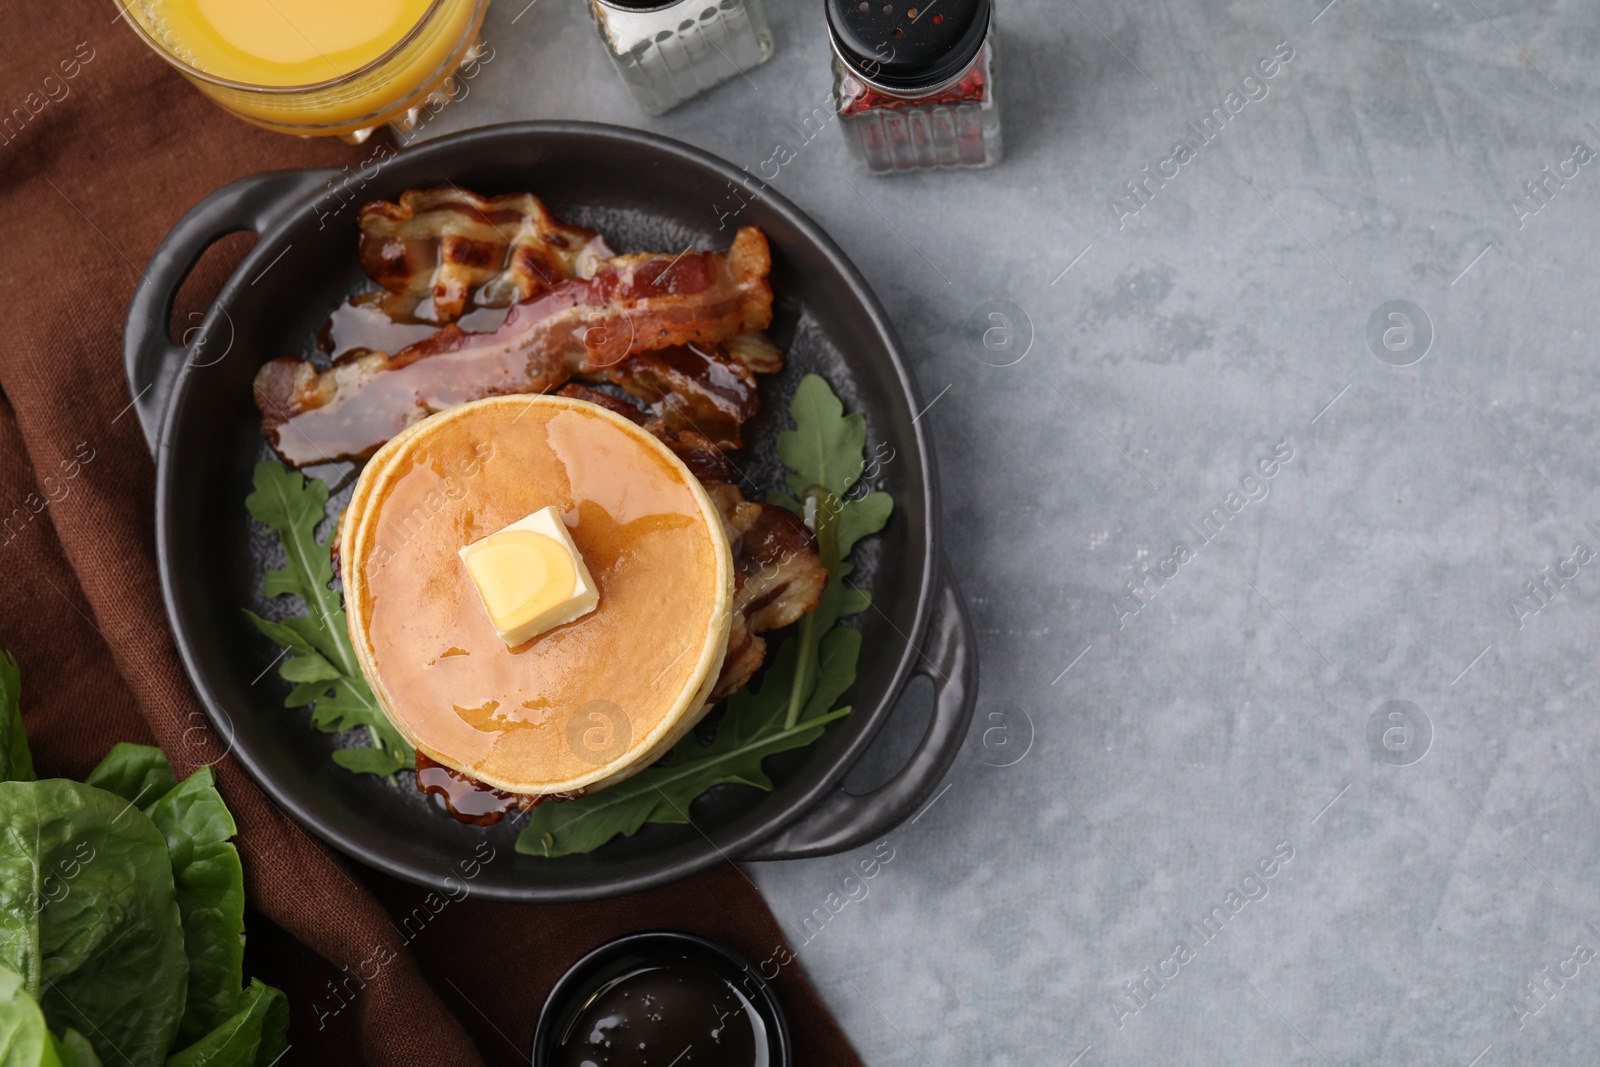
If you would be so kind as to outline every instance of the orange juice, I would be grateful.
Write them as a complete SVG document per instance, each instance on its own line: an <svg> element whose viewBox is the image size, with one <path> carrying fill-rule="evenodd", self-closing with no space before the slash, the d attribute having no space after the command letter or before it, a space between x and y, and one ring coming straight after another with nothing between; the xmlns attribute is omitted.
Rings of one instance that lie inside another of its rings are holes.
<svg viewBox="0 0 1600 1067"><path fill-rule="evenodd" d="M487 0L119 0L129 21L152 46L222 106L251 122L290 133L352 135L401 118L437 93L451 91L446 82L475 43Z"/></svg>

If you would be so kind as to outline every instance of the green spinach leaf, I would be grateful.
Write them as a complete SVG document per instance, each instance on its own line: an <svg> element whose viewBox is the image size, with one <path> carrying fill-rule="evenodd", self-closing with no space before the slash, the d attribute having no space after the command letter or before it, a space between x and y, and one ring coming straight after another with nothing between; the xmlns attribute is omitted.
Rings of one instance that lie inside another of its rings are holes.
<svg viewBox="0 0 1600 1067"><path fill-rule="evenodd" d="M101 1060L95 1052L91 1043L83 1035L69 1027L55 1045L63 1067L103 1067Z"/></svg>
<svg viewBox="0 0 1600 1067"><path fill-rule="evenodd" d="M335 758L340 765L354 771L387 775L414 762L414 751L386 717L361 672L349 636L339 594L330 587L332 580L330 545L317 540L316 528L326 517L328 486L319 479L309 479L271 460L259 462L254 470L254 490L245 502L250 514L279 537L288 565L265 574L263 590L268 598L284 595L298 597L309 612L273 622L247 610L245 614L259 631L286 650L278 669L281 677L295 684L284 704L292 708L314 704L311 724L322 732L338 732L363 727L377 756Z"/></svg>
<svg viewBox="0 0 1600 1067"><path fill-rule="evenodd" d="M0 965L0 1063L8 1067L62 1067L62 1061L56 1050L56 1045L47 1028L44 1017L36 1002L28 994L21 976L9 968Z"/></svg>
<svg viewBox="0 0 1600 1067"><path fill-rule="evenodd" d="M203 766L182 783L176 784L166 758L158 748L124 743L115 746L86 780L131 801L153 820L167 842L189 965L186 1004L177 1039L183 1045L201 1038L237 1013L243 996L244 887L241 860L231 840L238 830L215 786L213 769Z"/></svg>
<svg viewBox="0 0 1600 1067"><path fill-rule="evenodd" d="M28 781L34 778L31 756L27 743L20 711L20 674L16 660L7 653L0 653L0 781Z"/></svg>
<svg viewBox="0 0 1600 1067"><path fill-rule="evenodd" d="M87 785L54 778L46 781L0 783L0 963L17 972L52 1026L69 1026L91 1036L100 1057L133 1067L154 1067L164 1061L183 1012L189 970L166 842L154 824L127 799Z"/></svg>
<svg viewBox="0 0 1600 1067"><path fill-rule="evenodd" d="M281 991L253 980L251 986L242 993L237 1011L195 1042L166 1061L166 1067L269 1067L279 1059L286 1047L286 1036L289 1019L287 1002Z"/></svg>
<svg viewBox="0 0 1600 1067"><path fill-rule="evenodd" d="M175 788L177 784L167 759L158 747L123 742L115 745L85 779L85 784L116 794L147 813L151 805Z"/></svg>
<svg viewBox="0 0 1600 1067"><path fill-rule="evenodd" d="M232 840L237 828L214 784L212 768L203 767L151 805L147 813L166 839L189 967L186 1003L177 1039L183 1045L215 1029L238 1011L243 990L244 892L242 864Z"/></svg>
<svg viewBox="0 0 1600 1067"><path fill-rule="evenodd" d="M281 992L256 982L244 990L242 968L244 887L239 856L231 840L237 829L206 767L177 784L165 756L155 747L125 743L114 746L82 784L59 780L0 783L0 1066L11 1067L103 1067L95 1047L75 1026L94 1032L113 1063L143 1067L162 1063L173 1041L193 1045L172 1060L196 1067L274 1063L286 1046L287 1004ZM15 707L19 679L14 661L0 653L0 713ZM25 737L14 732L9 766L32 772ZM65 1027L57 1039L46 1024Z"/></svg>

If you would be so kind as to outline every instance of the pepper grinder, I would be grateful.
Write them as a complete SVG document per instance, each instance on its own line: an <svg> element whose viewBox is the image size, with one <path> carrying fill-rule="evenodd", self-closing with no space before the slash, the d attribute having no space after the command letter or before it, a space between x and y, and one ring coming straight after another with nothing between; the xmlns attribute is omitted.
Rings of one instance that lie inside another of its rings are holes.
<svg viewBox="0 0 1600 1067"><path fill-rule="evenodd" d="M943 168L978 168L998 163L1002 155L1001 121L995 82L996 69L993 0L892 0L826 0L826 13L834 54L834 97L842 129L853 153L876 174Z"/></svg>
<svg viewBox="0 0 1600 1067"><path fill-rule="evenodd" d="M773 38L760 0L587 0L588 8L615 67L646 114L656 116L725 81L767 61L773 53Z"/></svg>

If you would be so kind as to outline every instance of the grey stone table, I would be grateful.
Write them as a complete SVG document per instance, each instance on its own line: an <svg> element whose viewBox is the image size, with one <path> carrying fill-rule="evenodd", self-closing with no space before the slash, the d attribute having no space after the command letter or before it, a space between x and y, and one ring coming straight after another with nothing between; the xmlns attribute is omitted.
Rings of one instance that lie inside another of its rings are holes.
<svg viewBox="0 0 1600 1067"><path fill-rule="evenodd" d="M937 800L878 847L889 862L856 879L860 854L750 868L826 1000L871 1065L1593 1064L1600 1061L1600 896L1595 553L1600 547L1594 234L1600 214L1599 10L1576 0L1189 4L1140 0L1000 0L1008 159L994 171L872 180L851 163L836 129L811 141L773 183L834 235L880 294L913 357L941 461L949 551L980 631L984 686L974 731ZM769 64L656 121L636 112L575 0L497 0L485 32L494 56L426 134L521 117L583 118L643 126L755 168L828 93L828 50L817 0L773 3L779 53ZM920 728L915 701L856 784L889 774ZM983 347L988 301L1009 302L1010 346Z"/></svg>

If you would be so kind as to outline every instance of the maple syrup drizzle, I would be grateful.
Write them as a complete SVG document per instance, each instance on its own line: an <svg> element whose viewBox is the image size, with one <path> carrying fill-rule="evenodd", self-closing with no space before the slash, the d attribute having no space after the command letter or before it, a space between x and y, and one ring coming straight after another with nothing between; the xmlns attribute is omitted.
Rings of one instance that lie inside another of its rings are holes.
<svg viewBox="0 0 1600 1067"><path fill-rule="evenodd" d="M517 794L497 789L436 762L419 751L416 755L416 780L418 789L428 795L440 797L451 815L461 822L479 826L492 826L511 812L531 810L546 801L561 802L586 796L587 790L541 795Z"/></svg>
<svg viewBox="0 0 1600 1067"><path fill-rule="evenodd" d="M333 311L317 335L317 345L337 363L365 352L396 353L437 333L441 327L437 324L414 319L391 317L384 304L392 295L379 291L354 295ZM471 332L489 332L503 324L509 307L473 307L456 322L459 328Z"/></svg>

